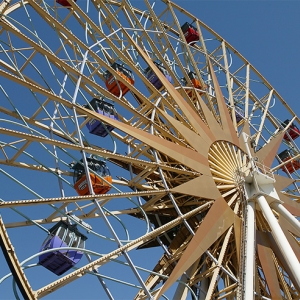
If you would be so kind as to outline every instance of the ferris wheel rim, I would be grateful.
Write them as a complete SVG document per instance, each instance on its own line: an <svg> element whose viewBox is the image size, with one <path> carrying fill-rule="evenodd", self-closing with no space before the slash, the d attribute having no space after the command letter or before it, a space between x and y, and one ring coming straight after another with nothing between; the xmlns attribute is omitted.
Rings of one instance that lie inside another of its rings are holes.
<svg viewBox="0 0 300 300"><path fill-rule="evenodd" d="M142 166L148 165L150 169L150 165L154 165L153 166L153 170L149 171L149 174L155 172L159 173L161 168L163 169L164 174L160 175L162 182L167 176L168 172L174 172L174 174L177 170L179 174L179 169L183 167L183 166L187 168L181 172L183 175L185 171L190 177L186 181L190 180L191 181L200 174L199 168L195 169L193 166L192 159L187 165L186 162L174 155L170 155L169 152L171 150L162 150L162 146L160 145L159 144L158 139L156 139L156 144L148 151L152 151L153 152L147 154L148 155L155 157L156 150L158 153L159 151L160 158L156 157L153 162L147 162L146 164L146 158L140 158L138 157L137 159L132 157L128 155L127 156L126 161L124 156L122 157L117 153L113 153L105 152L105 148L104 150L97 148L93 145L89 148L85 145L83 144L75 150L80 150L80 147L85 150L88 154L89 150L90 152L101 153L107 156L114 158L115 158L116 163L118 158L119 160L119 164L121 161L127 164L129 160L130 161L137 164L139 161ZM222 110L222 116L220 117L221 121L217 119L217 122L213 121L214 120L207 116L207 110L203 113L205 117L207 117L208 121L210 126L213 124L220 132L221 133L216 133L214 137L215 139L214 141L216 143L215 146L220 148L220 149L216 151L222 152L224 159L220 164L223 164L222 169L222 170L231 172L231 175L227 178L223 178L226 177L223 172L223 176L217 178L216 180L218 183L217 185L222 187L223 189L224 187L223 183L231 183L231 188L235 189L237 184L236 180L229 178L235 171L237 169L241 168L241 164L243 161L246 162L247 158L242 158L240 157L241 155L239 151L243 152L244 149L239 149L239 148L238 144L241 142L239 141L233 137L234 134L232 133L228 135L222 127L226 127L226 124L230 124L224 119L225 114L228 120L231 118L227 116L225 110L226 112L227 107L222 103L223 107ZM153 129L156 116L155 114L161 114L168 122L172 124L172 128L177 130L180 134L177 135L179 136L175 138L171 141L175 144L177 140L179 146L174 147L178 152L180 148L182 150L184 145L189 147L189 153L192 153L192 151L201 153L205 153L206 150L202 150L196 147L197 145L190 140L188 139L192 139L193 134L199 133L199 131L197 132L202 125L197 128L197 124L196 123L201 121L196 120L191 113L191 117L192 121L190 119L185 121L184 125L180 125L178 120L177 120L172 116L168 115L167 113L163 114L159 106L161 102L159 99L153 107L154 107L152 115L150 119L151 119L152 123L150 127L152 128L152 133L151 130L148 132L154 136L156 135L154 133L159 131L167 135L167 130L165 130L161 125L161 129L157 124L157 126L154 131ZM73 98L73 104L67 104L67 101L64 101L61 97L60 98L56 92L54 95L50 95L56 100L61 103L69 105L69 109L74 109L75 113L80 112L84 115L89 117L92 118L97 118L104 122L104 121L108 124L115 125L115 128L122 131L123 128L124 132L129 132L135 139L139 139L140 138L145 145L150 144L149 140L154 140L149 137L148 138L147 143L146 140L146 134L141 135L143 134L138 135L137 133L138 132L133 130L129 131L129 125L127 128L124 124L120 124L116 123L117 121L107 119L106 117L99 116L98 117L96 112L90 111L85 108L83 108L79 105L75 105L76 99ZM157 194L161 193L163 195L165 192L165 195L169 193L171 196L181 192L183 191L178 188L179 185L180 187L180 182L185 182L181 179L179 179L179 181L173 185L172 183L172 186L171 190L170 188L169 190L168 183L164 190L159 185ZM218 66L218 68L221 68L223 72L226 72L226 68L221 65L212 55L210 59L209 53L208 55L207 53L207 58L212 64L211 70L213 74L214 72L213 66ZM255 71L255 69L237 52L235 52L234 48L230 48L231 46L229 45L222 39L222 42L227 52L228 48L229 48L235 53L233 54L237 55L244 60L245 65L248 65L250 69ZM270 92L270 98L273 92L280 100L281 98L283 102L283 103L290 112L292 112L290 108L289 107L285 105L285 103L281 97L267 82L258 72L258 76L263 79L261 80L268 85L267 88L271 90L272 92ZM169 93L173 95L177 95L176 93L178 89L171 87L169 83L160 74L159 78L164 82L165 86L170 86L167 90L166 95ZM226 148L227 146L222 147L222 133L226 134L226 136L224 139L223 145L232 143L233 146L228 146L228 149ZM181 165L177 163L176 165L170 158L174 159L174 157L178 159L183 164ZM217 82L214 83L214 88L215 88L214 93L213 93L209 94L208 95L215 98L215 94ZM42 288L37 292L42 295L43 293L47 294L46 290ZM207 25L202 24L200 20L196 19L197 23L199 27L199 23L203 28ZM213 138L212 138L208 133L206 137L208 141L213 141ZM226 270L230 274L231 274L222 264L221 267L222 271L226 273ZM205 175L209 174L208 169L214 169L206 166L205 173L204 173ZM121 76L117 77L119 76L112 70L115 75L116 78L121 80L122 83ZM279 137L275 138L275 134L274 137L272 136L269 141L266 142L266 144L272 140L272 138L279 140ZM109 1L112 3L121 5L122 4L116 1ZM163 226L165 226L160 224L160 225L157 229L163 230ZM174 206L178 205L176 203L180 201L176 199L173 204ZM103 199L115 196L112 193L111 196L105 197L107 196L103 196ZM185 130L184 131L183 126L187 126L186 127L190 126L190 128ZM280 122L276 119L273 119L279 124L279 128L281 126ZM147 216L147 212L142 209L142 213L144 213L146 217ZM78 76L82 76L78 70L74 70L77 72ZM297 118L293 112L294 118L293 116L292 122ZM145 58L149 65L153 67L150 62L150 59L149 61ZM232 197L230 201L232 201L231 204L235 203L233 197ZM260 152L261 156L261 157L265 157L265 154L261 154L263 151ZM181 216L176 219L181 218L181 221L182 220L186 219ZM184 104L181 103L182 106L180 107L183 111ZM232 116L234 120L234 112L232 109ZM2 206L4 207L9 205L9 202ZM154 176L152 177L155 178L150 180L156 181L154 180L158 178ZM154 230L155 234L152 235L154 235L158 232L160 232L155 229ZM137 88L132 88L133 91L136 92ZM218 105L220 105L221 101L217 99L218 103ZM229 127L231 128L231 132L234 132L233 127ZM121 100L122 92L118 98ZM63 196L62 199L67 199L68 197ZM277 167L278 169L281 168L279 163ZM134 193L130 194L128 191L127 195L133 195ZM85 198L81 198L78 195L77 199L81 199ZM24 133L24 138L25 136L29 137L31 135L25 135ZM146 119L145 117L143 122L146 122L147 118ZM200 154L197 159L200 161ZM136 213L136 216L139 217L139 213ZM51 289L51 286L48 286L47 289ZM4 1L0 6L0 7L4 5ZM71 66L68 66L69 70L71 70ZM167 143L164 143L165 147L167 147ZM164 166L164 164L169 164L169 166ZM226 194L231 193L230 191L227 191ZM33 140L35 137L33 134L32 136ZM206 149L208 147L206 146L202 146ZM167 163L164 161L164 157L167 161ZM19 4L15 4L16 8ZM5 12L9 12L8 8ZM110 70L110 66L108 66L108 70ZM220 97L220 95L218 96L217 94L216 98ZM203 134L206 130L202 130ZM221 143L218 147L217 143ZM134 195L138 195L137 191ZM170 226L169 221L167 227ZM93 265L97 265L96 261ZM238 127L237 123L236 125L235 124L236 128ZM267 150L267 153L269 153L270 150ZM155 164L157 169L154 169ZM75 119L77 119L77 117L75 114ZM69 146L71 143L71 141L69 141ZM215 169L215 174L217 174L217 172ZM210 206L212 203L208 202ZM168 2L169 4L169 1L165 1L163 2ZM208 30L212 30L209 27ZM128 38L130 38L130 35L128 35ZM68 64L64 64L65 67ZM1 69L2 74L4 74L2 70ZM156 73L157 76L160 73ZM11 78L13 78L11 74L10 73ZM21 80L15 78L15 80ZM42 90L38 89L36 90L40 91ZM171 121L171 118L173 118L173 121ZM282 132L280 136L283 136ZM208 145L211 142L207 142ZM123 181L124 184L127 181ZM152 194L155 194L153 190ZM150 223L148 221L148 227ZM57 60L60 61L59 57ZM198 92L197 88L195 91ZM187 102L190 101L189 98ZM52 140L50 144L53 143ZM228 74L231 76L231 73ZM147 153L146 150L144 153ZM168 239L168 236L165 237ZM221 38L218 36L220 39L221 41ZM214 143L210 144L214 145ZM121 182L123 179L119 181ZM131 183L133 182L135 181L131 181ZM211 182L208 184L212 184ZM51 202L51 200L49 197L48 200L50 199ZM231 231L234 229L230 229ZM215 75L214 73L212 76ZM154 90L153 88L150 89ZM141 96L145 97L144 95ZM217 36L217 34L214 35ZM135 107L132 108L135 109ZM246 120L245 123L247 123ZM183 135L184 139L182 137ZM63 145L63 143L60 144ZM217 161L216 164L218 164ZM119 192L122 193L122 191ZM167 208L169 208L168 205ZM134 46L134 41L133 44ZM75 69L74 67L73 70ZM210 137L209 139L207 138ZM158 183L153 183L156 184ZM177 184L178 186L175 185ZM172 198L171 201L172 203ZM229 212L228 215L230 214ZM186 215L185 213L184 216ZM89 267L91 266L90 264ZM146 290L147 292L147 287ZM150 295L149 293L148 296ZM203 170L204 171L204 167Z"/></svg>

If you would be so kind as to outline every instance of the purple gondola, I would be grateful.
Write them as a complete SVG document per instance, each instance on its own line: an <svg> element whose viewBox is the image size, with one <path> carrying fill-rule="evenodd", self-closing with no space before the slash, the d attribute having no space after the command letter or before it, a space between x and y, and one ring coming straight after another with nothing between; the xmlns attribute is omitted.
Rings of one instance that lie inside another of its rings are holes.
<svg viewBox="0 0 300 300"><path fill-rule="evenodd" d="M43 251L56 248L66 247L85 248L85 242L87 237L78 231L76 224L72 225L64 221L60 221L49 230L50 234L46 239L40 249L40 252ZM39 264L43 266L52 272L57 275L61 275L70 269L74 266L82 259L83 253L77 250L57 250L55 251L46 253L39 256Z"/></svg>
<svg viewBox="0 0 300 300"><path fill-rule="evenodd" d="M238 123L242 120L244 119L244 113L243 109L238 106L235 106L235 108L236 122Z"/></svg>
<svg viewBox="0 0 300 300"><path fill-rule="evenodd" d="M161 81L160 81L158 77L153 70L149 67L147 67L145 71L145 75L148 80L159 90L163 85ZM172 79L170 75L166 69L162 64L155 62L154 63L167 79L171 84L172 80Z"/></svg>
<svg viewBox="0 0 300 300"><path fill-rule="evenodd" d="M102 115L106 116L114 120L119 120L118 117L117 113L114 107L114 105L107 102L102 98L101 99L93 98L90 102L91 107L98 113ZM90 133L99 136L104 137L108 135L108 132L111 132L114 128L114 127L108 124L106 124L96 119L91 119L86 125ZM85 108L90 108L90 106L86 105Z"/></svg>

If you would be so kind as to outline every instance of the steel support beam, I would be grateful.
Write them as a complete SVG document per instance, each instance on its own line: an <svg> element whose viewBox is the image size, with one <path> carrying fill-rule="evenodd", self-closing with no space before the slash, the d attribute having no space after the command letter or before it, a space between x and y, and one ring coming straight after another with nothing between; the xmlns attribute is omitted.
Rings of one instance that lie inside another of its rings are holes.
<svg viewBox="0 0 300 300"><path fill-rule="evenodd" d="M29 300L37 299L35 292L32 289L20 265L17 257L14 251L13 245L11 243L7 233L3 222L1 216L0 217L0 246L2 249L5 258L13 276L16 283L24 299Z"/></svg>
<svg viewBox="0 0 300 300"><path fill-rule="evenodd" d="M247 220L246 237L244 237L246 240L246 258L245 267L244 294L244 300L254 300L254 290L255 292L254 284L255 282L254 277L254 273L255 241L255 203L252 201L247 201Z"/></svg>
<svg viewBox="0 0 300 300"><path fill-rule="evenodd" d="M280 203L276 202L272 202L270 206L275 210L294 228L299 235L300 233L300 223L285 207Z"/></svg>
<svg viewBox="0 0 300 300"><path fill-rule="evenodd" d="M287 239L280 226L269 205L267 201L263 195L259 195L256 199L260 207L265 218L270 226L272 235L283 256L291 271L299 287L300 285L300 265L298 260Z"/></svg>

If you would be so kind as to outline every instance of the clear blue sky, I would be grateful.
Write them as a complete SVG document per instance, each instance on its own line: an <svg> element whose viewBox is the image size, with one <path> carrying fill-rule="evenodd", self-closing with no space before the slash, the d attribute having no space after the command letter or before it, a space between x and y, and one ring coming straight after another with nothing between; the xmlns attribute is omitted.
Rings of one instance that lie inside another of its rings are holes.
<svg viewBox="0 0 300 300"><path fill-rule="evenodd" d="M190 11L214 30L226 40L242 54L275 88L294 110L296 114L300 114L300 108L297 90L299 85L300 73L299 51L300 47L300 38L299 34L300 24L300 1L227 1L216 1L210 0L206 1L196 0L179 0L175 1L184 8ZM78 280L73 284L77 297L72 294L72 299L83 299L85 292L88 299L96 299L100 288L94 278L89 279L87 278ZM11 284L6 284L0 287L0 299L12 299ZM71 299L63 291L59 298L54 295L49 296L49 299ZM3 255L0 251L0 266L3 265ZM0 278L5 274L0 267ZM137 4L140 0L131 1L133 5ZM31 251L34 253L36 249ZM141 257L142 260L146 258Z"/></svg>
<svg viewBox="0 0 300 300"><path fill-rule="evenodd" d="M175 2L192 12L219 34L242 54L270 83L281 95L296 112L300 113L300 107L299 100L296 94L296 89L299 85L300 73L300 62L298 58L300 39L299 31L300 27L300 1L276 1L272 0L258 1L200 1L181 0Z"/></svg>

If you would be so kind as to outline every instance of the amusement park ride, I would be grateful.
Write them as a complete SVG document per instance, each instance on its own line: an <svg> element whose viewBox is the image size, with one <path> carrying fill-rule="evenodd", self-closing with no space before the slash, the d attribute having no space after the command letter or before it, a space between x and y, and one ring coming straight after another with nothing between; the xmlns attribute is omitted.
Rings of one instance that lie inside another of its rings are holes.
<svg viewBox="0 0 300 300"><path fill-rule="evenodd" d="M4 82L3 96L0 107L1 119L1 176L14 192L8 194L4 185L0 209L0 244L8 267L0 269L0 290L12 278L14 298L38 299L53 293L59 298L75 286L70 284L76 280L89 289L99 289L99 298L116 299L123 295L131 299L300 299L300 205L299 180L300 176L299 119L276 91L235 49L197 18L170 1L163 0L164 8L159 11L147 0L138 2L135 9L129 1L93 0L87 8L81 1L57 0L53 3L42 1L6 1L0 4L0 35L2 47L0 54L0 75ZM34 243L18 243L22 234L30 231ZM284 117L283 121L273 113L274 102ZM23 95L23 102L18 101L16 90ZM49 281L40 284L39 275ZM48 189L40 182L47 182Z"/></svg>

